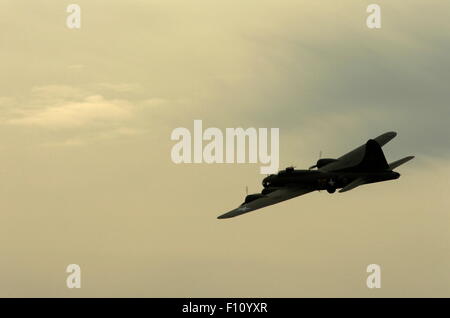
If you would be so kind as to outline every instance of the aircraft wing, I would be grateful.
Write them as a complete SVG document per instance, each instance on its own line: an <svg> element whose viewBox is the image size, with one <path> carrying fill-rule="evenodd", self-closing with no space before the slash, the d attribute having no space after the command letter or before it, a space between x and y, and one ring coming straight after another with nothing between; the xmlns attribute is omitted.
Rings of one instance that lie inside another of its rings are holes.
<svg viewBox="0 0 450 318"><path fill-rule="evenodd" d="M357 148L338 158L336 161L326 165L319 170L329 172L336 171L353 167L359 164L363 160L366 150L367 143ZM398 134L395 132L387 132L373 139L382 147L396 136Z"/></svg>
<svg viewBox="0 0 450 318"><path fill-rule="evenodd" d="M309 189L292 186L290 187L288 186L283 188L278 189L253 201L243 204L237 208L224 214L219 216L218 219L222 219L229 218L244 214L258 209L291 199L298 196L314 191L314 189Z"/></svg>
<svg viewBox="0 0 450 318"><path fill-rule="evenodd" d="M363 185L367 183L367 181L363 178L358 178L356 179L344 187L339 191L340 193L348 191L353 189L361 185Z"/></svg>

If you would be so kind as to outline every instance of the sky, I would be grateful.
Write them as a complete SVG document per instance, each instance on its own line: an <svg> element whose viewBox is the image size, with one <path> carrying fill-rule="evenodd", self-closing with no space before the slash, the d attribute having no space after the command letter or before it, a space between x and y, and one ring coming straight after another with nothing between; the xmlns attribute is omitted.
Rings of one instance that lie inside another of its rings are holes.
<svg viewBox="0 0 450 318"><path fill-rule="evenodd" d="M448 195L450 166L449 136L450 28L450 3L435 0L381 1L382 29L368 29L366 7L374 1L293 1L285 0L207 1L201 0L55 1L2 0L0 4L0 151L1 155L0 176L0 297L450 297L450 200ZM320 157L337 157L386 131L396 131L399 135L383 148L389 162L413 154L417 158L399 168L400 180L364 186L343 194L316 192L229 220L216 220L217 216L232 209L242 202L247 185L251 193L261 191L260 164L174 164L171 160L171 132L178 127L193 129L193 120L202 119L204 127L280 128L280 169L290 165L306 169ZM82 275L81 289L67 289L65 268L70 264L80 264ZM81 8L81 29L70 29L66 26L67 6L76 2ZM367 289L367 265L380 264L382 288Z"/></svg>

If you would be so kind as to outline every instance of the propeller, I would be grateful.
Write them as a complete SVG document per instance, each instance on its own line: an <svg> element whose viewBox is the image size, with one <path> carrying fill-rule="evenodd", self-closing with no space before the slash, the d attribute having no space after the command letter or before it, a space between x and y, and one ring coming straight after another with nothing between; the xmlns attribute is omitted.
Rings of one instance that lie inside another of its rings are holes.
<svg viewBox="0 0 450 318"><path fill-rule="evenodd" d="M310 170L314 168L317 168L317 164L310 166L309 169ZM320 150L319 155L319 161L321 159L322 155L322 150Z"/></svg>

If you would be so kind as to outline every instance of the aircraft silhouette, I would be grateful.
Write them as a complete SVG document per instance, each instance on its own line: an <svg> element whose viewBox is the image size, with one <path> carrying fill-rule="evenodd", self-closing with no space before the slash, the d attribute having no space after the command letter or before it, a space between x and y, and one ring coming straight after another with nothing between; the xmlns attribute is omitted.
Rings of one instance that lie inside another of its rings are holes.
<svg viewBox="0 0 450 318"><path fill-rule="evenodd" d="M327 158L321 159L307 170L297 170L293 167L289 167L263 179L262 184L264 188L261 193L247 195L244 202L237 208L218 217L218 219L230 218L287 200L317 190L326 190L330 193L334 193L339 187L341 192L345 192L365 184L386 181L400 178L400 174L392 170L414 158L414 156L408 156L388 164L381 148L398 134L394 132L387 132L373 139L369 139L365 144L336 159Z"/></svg>

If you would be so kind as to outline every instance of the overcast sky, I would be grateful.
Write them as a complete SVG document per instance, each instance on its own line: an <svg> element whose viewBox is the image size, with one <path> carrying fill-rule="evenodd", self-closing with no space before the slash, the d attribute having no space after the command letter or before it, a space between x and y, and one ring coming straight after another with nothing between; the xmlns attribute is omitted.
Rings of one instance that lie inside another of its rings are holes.
<svg viewBox="0 0 450 318"><path fill-rule="evenodd" d="M3 0L0 12L0 129L1 137L0 194L0 296L246 297L371 296L450 296L450 200L448 196L450 165L449 139L450 27L450 3L436 0L382 1L382 29L370 31L365 24L368 1L218 1L180 0L76 1L81 7L81 30L71 30L66 27L66 6L73 2ZM179 127L193 128L193 119L202 119L204 127L271 127L280 128L280 168L293 164L302 169L313 164L322 150L323 157L337 157L384 132L394 130L399 135L384 148L389 162L411 154L417 158L397 170L403 175L395 181L361 187L344 194L314 193L230 220L216 220L217 216L241 204L247 185L252 193L261 191L260 164L175 165L170 158L172 129ZM65 284L67 264L78 263L82 270L82 289L69 291ZM370 291L365 285L367 264L381 264L383 288Z"/></svg>

